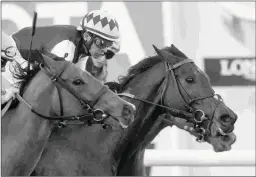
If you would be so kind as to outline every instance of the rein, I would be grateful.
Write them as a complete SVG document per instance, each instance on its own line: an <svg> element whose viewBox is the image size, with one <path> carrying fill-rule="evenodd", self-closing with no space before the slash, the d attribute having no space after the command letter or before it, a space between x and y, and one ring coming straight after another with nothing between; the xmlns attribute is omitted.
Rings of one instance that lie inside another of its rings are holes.
<svg viewBox="0 0 256 177"><path fill-rule="evenodd" d="M56 87L58 92L60 105L60 116L47 116L42 114L37 111L23 98L18 94L15 94L17 99L21 102L23 102L32 112L41 117L48 120L52 120L69 121L77 120L82 121L87 120L87 124L90 125L93 123L100 123L104 125L103 120L108 117L108 115L104 113L105 112L99 109L93 109L94 106L97 102L100 97L106 92L108 88L105 86L103 86L92 101L82 99L77 91L76 91L71 87L60 77L61 75L69 65L71 63L66 63L59 73L58 74L54 73L53 69L47 64L42 55L38 55L41 56L41 60L39 66L42 71L51 79L53 83ZM65 89L70 93L76 98L78 99L82 108L89 112L81 115L67 116L63 116L63 104L60 89L61 87ZM28 62L27 72L28 76L30 74L31 54L33 38L36 30L37 12L34 12L33 22L32 27L32 37L30 43ZM59 124L62 128L63 124L65 127L65 123L61 122ZM9 105L12 103L10 102L7 104Z"/></svg>
<svg viewBox="0 0 256 177"><path fill-rule="evenodd" d="M46 116L38 112L23 98L18 94L16 94L16 98L20 101L24 103L32 112L41 117L48 120L78 120L89 119L93 117L93 114L89 113L84 114L80 115L72 116Z"/></svg>
<svg viewBox="0 0 256 177"><path fill-rule="evenodd" d="M93 101L90 101L82 99L77 92L64 81L60 76L71 63L67 62L57 75L53 70L45 61L44 61L43 57L41 61L42 61L39 65L40 69L50 78L55 85L58 91L60 103L60 115L62 116L47 116L42 114L37 111L23 98L18 94L16 94L16 97L19 101L24 103L32 112L41 117L48 120L49 120L72 121L77 120L84 122L85 121L90 121L90 125L92 123L103 123L103 120L108 117L107 116L102 110L98 109L94 109L92 108L97 102L100 97L107 91L107 87L103 86L99 92L96 95ZM84 109L88 111L88 113L83 114L79 115L67 116L63 116L63 111L62 98L60 94L60 90L59 90L61 87L65 89L70 93L76 98L78 99L81 105ZM62 122L61 121L62 125L66 125Z"/></svg>
<svg viewBox="0 0 256 177"><path fill-rule="evenodd" d="M189 113L185 111L169 107L165 106L161 104L156 103L158 102L153 102L143 99L138 96L133 95L128 93L119 93L118 96L123 96L136 100L140 101L156 106L166 109L170 112L172 116L179 117L183 118L187 120L188 119L192 121L193 114L191 113Z"/></svg>
<svg viewBox="0 0 256 177"><path fill-rule="evenodd" d="M192 99L186 91L182 86L178 79L175 77L174 70L179 67L187 63L194 63L194 61L190 59L186 59L172 66L168 63L165 60L165 63L167 74L163 83L160 87L164 87L163 88L161 96L161 104L158 104L159 100L154 100L154 102L149 101L128 93L121 93L117 94L120 96L124 96L132 99L137 100L156 106L166 109L168 113L175 117L178 117L184 119L188 122L194 123L194 127L196 131L200 133L199 138L198 136L196 140L199 142L203 142L206 141L207 136L211 135L210 134L210 127L213 122L213 119L216 108L217 110L218 104L216 107L210 119L207 118L202 110L197 109L195 110L191 105L195 102L199 100L210 98L214 97L216 95L220 101L221 98L220 95L213 93L211 95ZM166 106L163 105L162 101L165 94L168 83L168 80L170 76L173 78L175 86L185 105L188 108L189 112L184 111L182 110L176 109ZM188 102L182 95L180 89L182 88L183 90L189 98ZM203 122L206 120L210 121L207 125L207 129L202 128ZM170 121L166 118L162 120L166 122L164 123L170 124ZM200 115L199 120L196 115ZM219 128L222 133L224 132Z"/></svg>

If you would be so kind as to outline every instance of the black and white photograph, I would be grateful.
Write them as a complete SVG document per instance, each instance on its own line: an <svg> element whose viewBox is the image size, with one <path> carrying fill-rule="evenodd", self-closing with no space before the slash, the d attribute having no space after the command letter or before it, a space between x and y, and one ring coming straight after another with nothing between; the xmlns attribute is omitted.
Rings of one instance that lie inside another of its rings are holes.
<svg viewBox="0 0 256 177"><path fill-rule="evenodd" d="M256 83L255 66L256 57L255 46L255 2L225 2L221 1L197 2L145 0L103 1L13 1L1 0L1 159L1 176L255 176L255 87Z"/></svg>

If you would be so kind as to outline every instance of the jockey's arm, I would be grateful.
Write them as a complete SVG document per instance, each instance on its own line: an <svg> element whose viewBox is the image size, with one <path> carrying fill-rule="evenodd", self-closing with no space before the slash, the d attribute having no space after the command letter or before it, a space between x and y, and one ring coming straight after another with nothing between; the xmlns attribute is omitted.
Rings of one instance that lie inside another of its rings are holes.
<svg viewBox="0 0 256 177"><path fill-rule="evenodd" d="M61 60L62 58L68 61L72 61L74 56L75 47L73 43L69 41L70 42L65 41L61 42L59 43L50 51L42 49L39 50L39 51L48 56L52 58L57 60ZM19 49L20 51L21 56L27 60L29 56L29 49ZM33 58L37 58L32 56L37 53L35 51L35 50L32 50L31 53L31 61L33 61ZM64 45L65 44L67 45Z"/></svg>
<svg viewBox="0 0 256 177"><path fill-rule="evenodd" d="M38 50L31 50L31 51L27 49L21 49L20 52L22 56L23 57L27 60L28 60L29 54L30 52L31 54L31 63L33 63L37 61L39 64L40 62L40 57L38 57L38 54L41 53L57 61L60 61L65 59L54 54L47 51L44 51L42 52Z"/></svg>

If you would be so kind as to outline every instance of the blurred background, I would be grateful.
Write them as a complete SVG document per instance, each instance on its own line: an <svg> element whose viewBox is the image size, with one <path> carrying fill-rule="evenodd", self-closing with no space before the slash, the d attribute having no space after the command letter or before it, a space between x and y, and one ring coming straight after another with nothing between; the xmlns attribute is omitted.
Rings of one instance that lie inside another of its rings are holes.
<svg viewBox="0 0 256 177"><path fill-rule="evenodd" d="M190 58L194 60L199 67L208 74L215 91L223 97L226 104L230 107L238 114L238 118L234 132L237 136L237 142L232 146L232 150L255 151L255 2L43 2L39 1L27 2L1 2L2 22L1 27L7 34L11 34L22 28L32 25L33 11L38 11L38 17L37 26L42 26L58 24L69 24L77 26L82 18L88 11L96 9L106 9L116 17L120 27L120 32L122 37L121 46L121 51L113 60L109 61L109 74L108 81L117 80L118 76L126 74L127 69L132 65L137 63L146 56L154 54L153 44L159 47L163 47L173 44L182 51ZM178 166L166 167L149 167L147 169L147 174L153 176L216 176L220 175L229 176L255 176L255 167L182 167ZM177 150L182 149L205 150L213 151L212 147L205 143L196 143L195 138L184 132L174 127L164 129L154 140L148 147L148 149L169 150ZM8 78L4 78L1 82L8 82Z"/></svg>

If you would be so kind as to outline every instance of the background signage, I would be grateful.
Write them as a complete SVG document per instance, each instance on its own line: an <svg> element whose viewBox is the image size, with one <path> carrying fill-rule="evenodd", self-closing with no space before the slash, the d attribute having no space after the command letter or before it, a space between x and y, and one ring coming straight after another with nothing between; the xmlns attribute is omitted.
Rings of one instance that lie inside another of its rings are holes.
<svg viewBox="0 0 256 177"><path fill-rule="evenodd" d="M205 72L209 75L211 83L214 86L238 86L255 85L255 57L224 57L222 58L205 58L204 62L205 64Z"/></svg>

